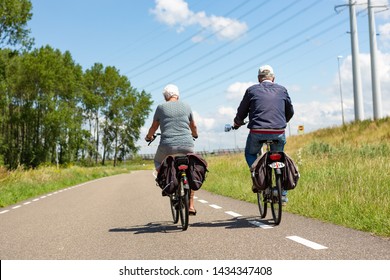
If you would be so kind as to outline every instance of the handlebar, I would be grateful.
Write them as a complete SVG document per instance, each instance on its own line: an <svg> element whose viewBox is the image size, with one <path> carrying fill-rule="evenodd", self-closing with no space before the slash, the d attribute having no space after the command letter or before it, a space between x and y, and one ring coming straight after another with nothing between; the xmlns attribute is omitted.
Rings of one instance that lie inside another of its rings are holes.
<svg viewBox="0 0 390 280"><path fill-rule="evenodd" d="M148 142L148 146L158 137L156 136L160 136L162 134L160 133L156 133L153 135L153 139L149 140L150 141L146 140ZM193 137L193 141L194 141L199 137L197 136L195 137Z"/></svg>
<svg viewBox="0 0 390 280"><path fill-rule="evenodd" d="M226 123L224 131L227 132L231 131L232 130L236 130L240 127L238 126L233 125L227 124Z"/></svg>
<svg viewBox="0 0 390 280"><path fill-rule="evenodd" d="M148 147L157 137L158 136L162 135L160 134L162 133L157 133L153 135L153 139L149 140L150 141L146 140L148 143Z"/></svg>

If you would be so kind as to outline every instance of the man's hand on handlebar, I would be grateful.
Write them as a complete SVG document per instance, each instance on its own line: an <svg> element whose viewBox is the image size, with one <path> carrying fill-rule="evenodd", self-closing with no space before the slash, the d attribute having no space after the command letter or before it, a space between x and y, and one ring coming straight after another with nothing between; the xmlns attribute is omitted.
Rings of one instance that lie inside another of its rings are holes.
<svg viewBox="0 0 390 280"><path fill-rule="evenodd" d="M240 128L241 125L239 125L235 123L234 124L232 127L233 130L238 130L236 129Z"/></svg>

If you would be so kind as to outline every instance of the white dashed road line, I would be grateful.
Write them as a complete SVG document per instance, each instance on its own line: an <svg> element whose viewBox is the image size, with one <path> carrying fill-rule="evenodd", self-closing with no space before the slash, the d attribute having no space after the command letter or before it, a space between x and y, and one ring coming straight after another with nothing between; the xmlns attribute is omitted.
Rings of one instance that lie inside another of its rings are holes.
<svg viewBox="0 0 390 280"><path fill-rule="evenodd" d="M242 216L242 215L232 211L226 211L225 213L234 217L238 217Z"/></svg>
<svg viewBox="0 0 390 280"><path fill-rule="evenodd" d="M95 180L83 183L80 184L75 186L69 187L68 188L56 191L55 192L44 195L38 198L33 199L30 201L24 202L23 205L17 205L12 207L11 210L18 209L24 205L27 205L33 203L31 202L36 202L42 199L58 194L62 192L76 188L90 183L98 181L103 179L105 178L100 178ZM10 210L4 210L0 212L0 214L3 214L9 212Z"/></svg>
<svg viewBox="0 0 390 280"><path fill-rule="evenodd" d="M298 236L288 236L285 238L287 238L294 241L311 248L317 250L326 249L328 248L324 246L319 244L305 239Z"/></svg>
<svg viewBox="0 0 390 280"><path fill-rule="evenodd" d="M269 225L262 223L258 221L250 221L248 222L258 227L265 229L272 229L273 227Z"/></svg>
<svg viewBox="0 0 390 280"><path fill-rule="evenodd" d="M298 236L287 236L286 238L299 243L303 245L311 248L316 250L327 249L329 249L328 248L320 244L311 241L300 237ZM265 224L259 221L247 221L251 224L260 228L265 229L273 229L274 227L270 225ZM231 216L236 217L241 217L242 215L238 213L231 211L225 211L225 213ZM209 204L209 206L215 209L222 209L222 207L214 204ZM198 201L201 203L208 203L207 201L200 199L196 201ZM198 199L198 196L193 198Z"/></svg>

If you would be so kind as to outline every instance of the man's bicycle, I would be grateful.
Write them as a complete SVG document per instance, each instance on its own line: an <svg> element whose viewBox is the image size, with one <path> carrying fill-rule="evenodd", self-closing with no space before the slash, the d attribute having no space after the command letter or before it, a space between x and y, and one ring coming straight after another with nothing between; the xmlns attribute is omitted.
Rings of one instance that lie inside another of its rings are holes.
<svg viewBox="0 0 390 280"><path fill-rule="evenodd" d="M172 194L168 194L170 201L170 206L173 220L174 224L178 223L179 219L181 223L183 231L187 230L189 223L189 204L190 188L188 182L186 171L188 168L188 159L187 155L183 154L179 154L177 155L172 155L174 158L174 164L176 171L178 182L178 186L176 186L174 191ZM160 133L156 133L148 145L149 145L153 142Z"/></svg>
<svg viewBox="0 0 390 280"><path fill-rule="evenodd" d="M272 215L275 225L279 225L281 221L282 215L282 204L283 206L282 193L283 189L282 184L282 170L285 166L284 161L284 152L277 152L269 150L272 144L276 144L279 142L276 140L268 140L265 142L266 146L266 155L264 155L267 165L263 167L265 168L269 167L272 172L266 188L257 192L257 202L261 218L265 218L267 214L268 204L269 204L271 209ZM236 129L234 127L228 124L225 127L225 132ZM262 148L257 156L261 157L264 154ZM266 170L263 170L265 174Z"/></svg>
<svg viewBox="0 0 390 280"><path fill-rule="evenodd" d="M260 190L257 194L257 198L258 206L261 218L265 218L267 214L267 205L269 204L271 208L272 215L275 225L279 225L281 221L282 215L282 208L283 204L282 197L282 193L283 189L282 184L282 170L285 166L284 162L284 153L280 152L270 151L271 144L276 144L279 142L276 140L267 140L265 144L267 145L266 152L266 158L267 166L271 168L272 172L270 180L268 186L264 190ZM262 153L259 154L262 156Z"/></svg>

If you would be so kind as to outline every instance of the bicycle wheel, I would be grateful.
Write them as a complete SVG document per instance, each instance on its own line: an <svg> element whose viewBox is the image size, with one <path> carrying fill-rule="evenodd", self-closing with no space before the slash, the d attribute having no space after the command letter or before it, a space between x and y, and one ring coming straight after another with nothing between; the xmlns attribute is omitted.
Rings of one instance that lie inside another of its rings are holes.
<svg viewBox="0 0 390 280"><path fill-rule="evenodd" d="M257 193L257 199L260 215L261 218L265 218L267 213L267 198L265 196L265 192L264 190Z"/></svg>
<svg viewBox="0 0 390 280"><path fill-rule="evenodd" d="M175 224L178 222L179 218L178 202L177 198L177 194L173 195L170 195L170 203L172 215L174 225Z"/></svg>
<svg viewBox="0 0 390 280"><path fill-rule="evenodd" d="M274 169L275 179L275 186L272 191L272 195L271 206L272 214L275 225L279 225L281 221L282 213L282 185L281 187L282 181L282 175L280 174L276 174L279 173L275 170Z"/></svg>
<svg viewBox="0 0 390 280"><path fill-rule="evenodd" d="M183 231L187 230L189 222L189 191L188 189L184 189L184 196L181 196L179 199L179 209L180 219L182 226ZM180 186L184 188L184 185ZM181 184L184 184L182 183L181 181Z"/></svg>

